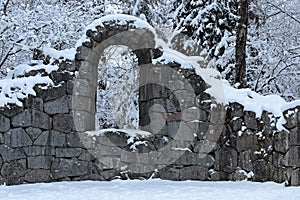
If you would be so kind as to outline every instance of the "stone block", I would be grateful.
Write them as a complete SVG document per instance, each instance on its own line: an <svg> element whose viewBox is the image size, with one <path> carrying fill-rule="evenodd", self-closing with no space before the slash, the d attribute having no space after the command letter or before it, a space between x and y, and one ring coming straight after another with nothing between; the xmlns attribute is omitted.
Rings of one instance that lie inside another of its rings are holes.
<svg viewBox="0 0 300 200"><path fill-rule="evenodd" d="M34 109L38 110L43 111L43 99L37 97L31 96L29 96L26 100L25 98L24 106L27 108Z"/></svg>
<svg viewBox="0 0 300 200"><path fill-rule="evenodd" d="M110 181L111 180L115 179L115 178L120 176L120 172L117 170L113 169L111 170L107 170L100 172L100 176L102 176L104 180Z"/></svg>
<svg viewBox="0 0 300 200"><path fill-rule="evenodd" d="M53 129L57 131L60 131L66 133L70 133L73 129L74 131L74 119L72 115L68 114L58 114L53 116Z"/></svg>
<svg viewBox="0 0 300 200"><path fill-rule="evenodd" d="M83 142L81 140L81 136L79 136L79 135L75 133L76 134L68 134L66 135L67 145L68 147L83 148L84 146Z"/></svg>
<svg viewBox="0 0 300 200"><path fill-rule="evenodd" d="M237 118L237 119L232 120L230 123L231 126L233 131L236 132L240 130L241 130L242 126L242 124L243 120L241 118Z"/></svg>
<svg viewBox="0 0 300 200"><path fill-rule="evenodd" d="M297 114L295 111L294 114L288 115L287 116L287 112L286 110L283 114L285 115L286 124L284 125L287 129L291 129L297 127L299 122L298 122L297 118Z"/></svg>
<svg viewBox="0 0 300 200"><path fill-rule="evenodd" d="M186 141L191 142L195 140L195 135L197 131L198 130L194 130L189 127L187 123L182 121L182 122L179 123L179 127L177 131L177 132L168 133L173 135L170 136L172 137L176 140L181 141Z"/></svg>
<svg viewBox="0 0 300 200"><path fill-rule="evenodd" d="M3 159L3 162L9 162L13 160L16 160L26 158L26 156L23 149L21 148L12 148L5 145L1 145L0 148L0 153Z"/></svg>
<svg viewBox="0 0 300 200"><path fill-rule="evenodd" d="M67 93L68 95L72 95L73 93L74 84L74 80L71 80L67 81L67 83L66 87Z"/></svg>
<svg viewBox="0 0 300 200"><path fill-rule="evenodd" d="M71 98L75 99L79 96L88 97L92 98L91 93L91 91L92 89L89 81L85 79L76 79L75 83L74 81L73 93L73 97Z"/></svg>
<svg viewBox="0 0 300 200"><path fill-rule="evenodd" d="M26 155L29 156L43 156L41 155L48 156L53 155L54 157L55 153L55 148L53 147L49 147L35 146L31 146L29 147L25 147L23 148L25 152Z"/></svg>
<svg viewBox="0 0 300 200"><path fill-rule="evenodd" d="M286 177L285 172L286 170L283 168L273 168L273 172L274 170L273 174L272 181L274 181L278 183L282 183L286 181Z"/></svg>
<svg viewBox="0 0 300 200"><path fill-rule="evenodd" d="M288 143L290 145L296 145L300 146L300 126L298 127L296 127L292 129L290 129Z"/></svg>
<svg viewBox="0 0 300 200"><path fill-rule="evenodd" d="M28 168L33 169L50 169L51 162L52 160L52 156L35 156L33 157L27 157L28 167Z"/></svg>
<svg viewBox="0 0 300 200"><path fill-rule="evenodd" d="M76 97L72 99L72 108L73 108L78 111L86 111L90 112L92 110L92 106L95 106L92 103L92 99L90 97L80 96L73 96L71 97Z"/></svg>
<svg viewBox="0 0 300 200"><path fill-rule="evenodd" d="M69 112L68 101L69 101L68 96L62 96L62 97L49 101L44 104L44 109L46 113L50 115L62 113L67 113Z"/></svg>
<svg viewBox="0 0 300 200"><path fill-rule="evenodd" d="M126 151L127 150L123 150L121 153L121 161L127 163L139 163L140 161L139 153Z"/></svg>
<svg viewBox="0 0 300 200"><path fill-rule="evenodd" d="M67 145L66 141L66 137L65 134L57 131L45 131L35 140L34 145L45 146L59 147L63 147Z"/></svg>
<svg viewBox="0 0 300 200"><path fill-rule="evenodd" d="M12 105L9 107L0 108L0 114L8 118L10 118L18 114L24 110L24 108L22 107L20 107L16 105Z"/></svg>
<svg viewBox="0 0 300 200"><path fill-rule="evenodd" d="M159 175L158 173L159 178L167 180L176 180L176 181L180 180L180 169L175 168L171 167L166 167L168 168L164 168L160 170L159 171Z"/></svg>
<svg viewBox="0 0 300 200"><path fill-rule="evenodd" d="M244 115L244 111L243 113L244 108L241 104L237 103L231 103L230 106L231 109L230 118L239 117L243 117Z"/></svg>
<svg viewBox="0 0 300 200"><path fill-rule="evenodd" d="M91 173L91 164L90 162L77 160L60 158L61 159L55 159L52 164L51 167L51 172L53 176L54 179L59 179L67 177L70 177L83 176Z"/></svg>
<svg viewBox="0 0 300 200"><path fill-rule="evenodd" d="M219 150L215 152L216 160L215 169L218 171L222 171L228 173L232 173L236 170L237 166L237 161L238 156L237 152L234 148L225 146Z"/></svg>
<svg viewBox="0 0 300 200"><path fill-rule="evenodd" d="M111 146L101 145L100 148L100 154L104 156L121 156L122 150L122 149L116 146Z"/></svg>
<svg viewBox="0 0 300 200"><path fill-rule="evenodd" d="M82 152L82 149L80 148L71 148L67 147L69 148L56 148L56 154L55 152L56 157L72 158L79 157L79 156Z"/></svg>
<svg viewBox="0 0 300 200"><path fill-rule="evenodd" d="M256 115L255 113L250 111L246 111L244 116L244 120L245 124L247 127L248 128L249 128L253 130L257 130L258 126L257 128Z"/></svg>
<svg viewBox="0 0 300 200"><path fill-rule="evenodd" d="M95 129L95 114L96 113L92 114L86 111L81 111L75 110L73 114L74 126L75 130L79 132L92 131L96 130ZM62 125L63 127L63 124Z"/></svg>
<svg viewBox="0 0 300 200"><path fill-rule="evenodd" d="M190 166L192 165L204 167L208 168L213 166L215 162L214 158L213 157L209 155L205 155L194 153L187 151L177 159L173 164L179 165L183 165Z"/></svg>
<svg viewBox="0 0 300 200"><path fill-rule="evenodd" d="M30 110L26 110L18 114L14 117L12 119L12 123L13 127L27 127L32 125L32 118Z"/></svg>
<svg viewBox="0 0 300 200"><path fill-rule="evenodd" d="M77 48L77 52L75 56L75 60L80 61L81 61L85 60L87 56L88 56L91 51L91 49L84 46L81 46Z"/></svg>
<svg viewBox="0 0 300 200"><path fill-rule="evenodd" d="M103 135L97 137L97 141L101 144L103 144L109 146L114 146L123 147L127 146L127 142L128 138L127 134L120 132L118 133L108 132ZM110 143L105 143L107 140L107 138Z"/></svg>
<svg viewBox="0 0 300 200"><path fill-rule="evenodd" d="M253 163L253 171L254 175L253 180L256 181L264 182L270 180L273 176L273 168L271 163L266 161L262 159L258 159L260 160L255 160Z"/></svg>
<svg viewBox="0 0 300 200"><path fill-rule="evenodd" d="M207 121L208 118L206 112L196 107L194 107L186 109L181 112L182 116L182 120L186 121L187 122L198 120L201 121Z"/></svg>
<svg viewBox="0 0 300 200"><path fill-rule="evenodd" d="M37 128L30 127L25 130L26 132L30 137L32 141L35 141L39 136L42 132L42 130L38 128Z"/></svg>
<svg viewBox="0 0 300 200"><path fill-rule="evenodd" d="M32 110L32 126L38 128L45 129L49 129L47 130L51 129L52 125L52 122L50 118L47 114L37 110Z"/></svg>
<svg viewBox="0 0 300 200"><path fill-rule="evenodd" d="M238 166L243 169L249 172L252 171L253 171L253 166L252 162L253 158L252 156L253 152L250 150L246 150L248 151L244 151L239 153L238 162Z"/></svg>
<svg viewBox="0 0 300 200"><path fill-rule="evenodd" d="M292 146L288 151L286 155L285 156L285 166L292 167L300 167L300 146Z"/></svg>
<svg viewBox="0 0 300 200"><path fill-rule="evenodd" d="M28 109L24 111L12 118L12 123L13 127L28 127L30 126L43 129L50 129L51 127L51 121L50 117L46 114L38 110L32 110Z"/></svg>
<svg viewBox="0 0 300 200"><path fill-rule="evenodd" d="M52 180L50 170L38 169L34 169L36 170L31 170L25 174L25 176L24 180L29 183L46 182L50 182Z"/></svg>
<svg viewBox="0 0 300 200"><path fill-rule="evenodd" d="M1 169L1 175L6 178L13 177L21 177L25 175L27 169L26 166L26 160L24 159L20 159L22 160L15 160L8 163L3 164L2 168Z"/></svg>
<svg viewBox="0 0 300 200"><path fill-rule="evenodd" d="M293 133L289 133L285 131L282 131L278 133L275 136L275 150L278 152L282 153L286 153L289 147L289 136Z"/></svg>
<svg viewBox="0 0 300 200"><path fill-rule="evenodd" d="M0 115L0 132L5 132L9 130L10 128L10 119L5 117L2 115Z"/></svg>
<svg viewBox="0 0 300 200"><path fill-rule="evenodd" d="M233 176L233 180L238 181L246 180L247 178L246 173L245 175L246 172L245 171L238 168L234 173Z"/></svg>
<svg viewBox="0 0 300 200"><path fill-rule="evenodd" d="M44 102L58 98L62 96L66 95L66 86L65 84L61 84L61 85L57 87L53 87L47 88L47 90L42 89L37 86L36 88L35 86L35 90L36 92L38 97L42 98Z"/></svg>
<svg viewBox="0 0 300 200"><path fill-rule="evenodd" d="M17 129L12 129L4 134L4 136L5 144L9 146L14 148L17 147L23 147L32 145L32 141L28 134L21 128L15 128Z"/></svg>
<svg viewBox="0 0 300 200"><path fill-rule="evenodd" d="M194 152L202 154L208 154L217 150L220 149L220 145L216 142L212 142L208 140L200 140L202 141L198 141L194 142L193 149L194 147Z"/></svg>
<svg viewBox="0 0 300 200"><path fill-rule="evenodd" d="M242 135L237 137L236 140L236 147L239 153L240 152L249 150L253 150L257 149L257 146L258 144L256 135L252 132L248 130L247 131L242 134Z"/></svg>
<svg viewBox="0 0 300 200"><path fill-rule="evenodd" d="M290 185L293 186L300 186L300 169L296 169L292 171L291 177L291 181Z"/></svg>
<svg viewBox="0 0 300 200"><path fill-rule="evenodd" d="M101 156L101 157L97 159L101 164L101 169L105 170L112 169L120 170L121 168L121 159L119 158L113 157Z"/></svg>
<svg viewBox="0 0 300 200"><path fill-rule="evenodd" d="M149 177L149 175L147 174L151 173L151 174L155 171L156 167L154 165L148 164L131 163L130 162L127 166L126 170L128 170L129 174L129 176L134 178L135 177L137 178L145 176L145 177Z"/></svg>

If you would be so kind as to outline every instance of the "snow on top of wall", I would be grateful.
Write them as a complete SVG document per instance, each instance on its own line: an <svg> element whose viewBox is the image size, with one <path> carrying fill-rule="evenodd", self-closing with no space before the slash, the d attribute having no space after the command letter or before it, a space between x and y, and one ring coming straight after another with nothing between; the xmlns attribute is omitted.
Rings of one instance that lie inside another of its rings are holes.
<svg viewBox="0 0 300 200"><path fill-rule="evenodd" d="M149 136L153 135L149 132L141 130L133 129L121 129L110 128L106 129L103 129L95 131L87 131L86 134L91 137L102 135L106 133L112 132L113 133L124 133L128 136L127 143L127 144L131 144L130 148L132 151L136 151L138 145L147 145L146 141L140 141L141 138L151 137Z"/></svg>
<svg viewBox="0 0 300 200"><path fill-rule="evenodd" d="M147 22L137 17L123 14L111 14L113 15L108 15L95 20L89 25L86 27L84 32L85 34L87 30L96 30L96 27L99 26L104 27L104 24L102 23L113 21L117 22L117 24L123 25L127 24L128 21L133 22L134 26L137 28L144 28L150 30L155 36L157 35L155 29ZM76 47L78 47L82 45L82 43L88 40L88 37L84 34L78 41L75 46Z"/></svg>
<svg viewBox="0 0 300 200"><path fill-rule="evenodd" d="M286 102L284 99L277 95L261 95L255 92L248 88L244 89L237 89L231 86L228 81L221 79L221 74L217 70L212 67L208 66L204 68L198 63L204 60L199 57L189 57L184 55L179 52L169 49L164 49L162 56L154 60L153 59L153 64L159 63L166 64L174 62L180 64L182 68L190 69L194 69L197 75L201 76L206 83L211 86L204 92L210 94L214 98L217 103L226 104L237 102L244 106L244 110L249 111L255 112L257 118L261 117L263 110L272 113L275 117L279 118L276 126L278 130L286 130L283 126L286 122L283 115L283 111L294 108L300 105L300 100L296 100L292 102Z"/></svg>
<svg viewBox="0 0 300 200"><path fill-rule="evenodd" d="M46 45L43 49L43 52L45 55L49 55L51 58L58 59L62 57L66 59L73 60L74 60L76 52L76 48L73 48L61 50L57 50L53 48L50 47L50 45Z"/></svg>
<svg viewBox="0 0 300 200"><path fill-rule="evenodd" d="M28 95L33 95L35 97L36 93L33 89L34 86L38 84L43 84L50 85L53 83L51 79L49 77L45 76L43 78L40 74L36 74L38 75L28 77L16 78L12 79L8 78L4 79L0 79L0 107L3 107L9 104L14 104L18 106L22 106L23 105L21 101L20 100L28 97Z"/></svg>
<svg viewBox="0 0 300 200"><path fill-rule="evenodd" d="M21 64L17 66L14 70L10 70L5 78L0 79L0 107L6 106L10 104L14 104L19 106L23 106L22 105L21 99L24 99L28 97L28 95L37 95L33 89L34 85L41 84L48 86L52 85L53 81L47 76L43 76L39 73L33 76L25 77L24 76L27 72L34 71L43 70L49 74L53 71L56 71L59 67L55 65L45 65L41 63L37 63L33 66L26 64Z"/></svg>
<svg viewBox="0 0 300 200"><path fill-rule="evenodd" d="M31 66L27 64L20 64L13 70L9 71L7 77L5 78L13 78L19 76L21 76L31 71L36 70L44 70L49 74L53 71L59 70L57 69L60 68L56 65L52 65L36 64L38 65Z"/></svg>
<svg viewBox="0 0 300 200"><path fill-rule="evenodd" d="M104 27L103 23L112 21L116 21L118 25L119 23L120 25L124 24L127 24L128 21L133 22L133 25L137 28L144 28L150 30L155 36L155 38L158 38L155 30L149 23L137 17L123 14L111 14L113 15L108 15L95 20L89 25L86 27L84 31L84 35L78 40L74 48L67 49L63 50L57 50L47 45L44 47L43 52L45 55L49 55L51 58L58 59L62 57L66 59L68 59L72 60L75 58L76 50L78 47L82 46L83 41L84 42L89 40L85 33L89 30L96 30L96 27L99 26ZM161 40L157 39L157 41Z"/></svg>
<svg viewBox="0 0 300 200"><path fill-rule="evenodd" d="M85 132L90 136L92 137L93 136L97 136L101 135L105 133L112 132L122 132L126 134L130 137L137 137L139 136L144 137L148 137L152 135L150 132L140 130L132 129L121 129L110 128L106 129L102 129L97 131L89 131Z"/></svg>
<svg viewBox="0 0 300 200"><path fill-rule="evenodd" d="M227 80L223 80L225 93L225 103L232 103L237 102L244 106L244 110L249 111L255 112L257 118L261 117L263 110L273 114L277 118L279 118L276 127L279 131L286 130L283 126L286 122L286 121L283 115L283 112L289 109L292 109L300 105L300 100L296 100L291 102L286 102L284 99L277 95L272 94L270 95L261 95L255 92L248 88L244 89L236 89L230 86Z"/></svg>

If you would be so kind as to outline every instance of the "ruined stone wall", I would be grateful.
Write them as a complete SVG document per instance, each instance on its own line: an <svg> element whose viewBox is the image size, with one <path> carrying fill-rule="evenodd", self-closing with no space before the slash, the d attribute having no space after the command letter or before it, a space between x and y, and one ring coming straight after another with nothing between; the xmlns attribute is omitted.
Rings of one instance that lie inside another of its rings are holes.
<svg viewBox="0 0 300 200"><path fill-rule="evenodd" d="M56 60L59 70L48 75L44 70L38 71L45 76L50 76L55 85L45 90L35 86L36 95L23 100L23 108L12 105L0 109L0 183L13 184L70 180L110 180L116 178L146 178L153 177L174 180L242 180L248 177L248 180L284 182L293 185L300 185L300 107L283 112L287 122L284 127L289 131L277 131L275 127L276 119L270 113L264 112L261 118L256 118L253 112L245 111L242 105L235 103L222 107L203 91L209 87L192 69L181 69L179 64L157 65L148 65L154 53L148 49L154 49L153 35L144 30L128 31L135 28L130 23L121 26L110 23L104 28L98 26L97 31L87 31L90 40L79 47L74 61ZM101 52L107 47L116 44L126 45L135 51L142 66L140 86L140 128L155 133L150 136L137 135L131 136L123 132L108 132L98 135L85 133L94 129L95 105L95 95L97 78L96 69ZM147 38L135 43L130 38ZM37 72L33 71L25 75L29 76ZM45 64L50 60L43 57ZM157 126L160 121L167 121ZM154 76L146 76L153 72ZM117 35L123 32L127 32L122 35Z"/></svg>

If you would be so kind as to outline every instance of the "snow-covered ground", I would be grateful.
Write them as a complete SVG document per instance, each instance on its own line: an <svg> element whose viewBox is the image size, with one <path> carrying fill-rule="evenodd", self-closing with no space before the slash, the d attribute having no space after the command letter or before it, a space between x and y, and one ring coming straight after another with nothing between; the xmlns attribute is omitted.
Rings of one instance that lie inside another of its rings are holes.
<svg viewBox="0 0 300 200"><path fill-rule="evenodd" d="M90 181L78 182L66 182L52 183L32 184L13 186L0 186L0 199L10 200L14 200L18 199L23 200L95 200L101 199L102 200L112 199L133 200L137 199L140 200L148 199L155 200L170 199L174 200L184 199L188 200L193 199L209 200L213 199L232 200L238 199L249 200L300 200L300 187L286 187L282 184L278 184L269 182L265 183L256 183L243 181L241 182L208 182L188 181L178 182L155 179L144 181L134 180L126 181L116 180L109 182Z"/></svg>

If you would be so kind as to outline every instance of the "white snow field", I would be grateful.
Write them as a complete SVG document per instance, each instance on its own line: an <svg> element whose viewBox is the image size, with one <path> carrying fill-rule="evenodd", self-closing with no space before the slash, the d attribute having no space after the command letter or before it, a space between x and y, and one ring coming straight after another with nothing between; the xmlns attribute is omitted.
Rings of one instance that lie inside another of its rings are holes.
<svg viewBox="0 0 300 200"><path fill-rule="evenodd" d="M43 183L35 184L29 184L14 186L0 186L0 199L7 200L82 200L112 200L116 199L129 200L143 200L147 199L156 200L165 200L163 199L179 200L183 199L188 200L193 199L210 200L214 199L229 200L287 200L300 200L300 187L286 187L282 184L278 184L270 182L262 183L257 183L244 181L240 182L218 182L184 181L180 182L160 180L161 179L153 179L144 181L136 180L132 180L126 181L116 180L109 182L92 181L74 182Z"/></svg>

